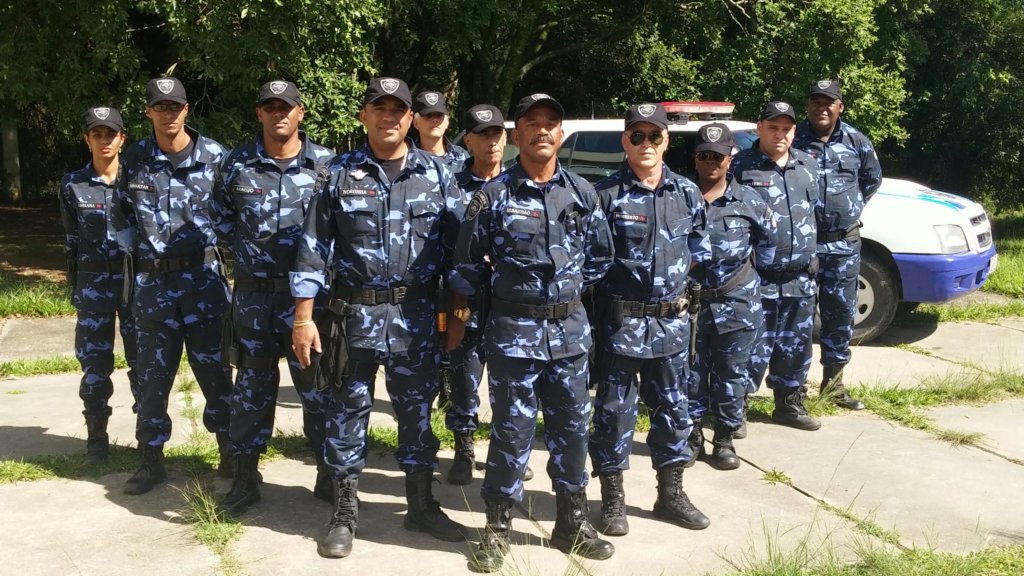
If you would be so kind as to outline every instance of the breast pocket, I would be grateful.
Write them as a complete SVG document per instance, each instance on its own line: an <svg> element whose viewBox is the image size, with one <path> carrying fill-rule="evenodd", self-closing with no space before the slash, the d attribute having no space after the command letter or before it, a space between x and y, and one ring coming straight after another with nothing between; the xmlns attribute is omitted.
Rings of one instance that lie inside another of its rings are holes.
<svg viewBox="0 0 1024 576"><path fill-rule="evenodd" d="M536 246L541 243L539 236L543 229L543 221L541 216L523 215L506 212L503 216L503 223L505 232L510 245L514 247L514 253L521 256L532 255Z"/></svg>
<svg viewBox="0 0 1024 576"><path fill-rule="evenodd" d="M649 224L645 216L639 215L628 215L618 214L612 221L612 229L614 245L617 258L637 260L643 259L649 231Z"/></svg>
<svg viewBox="0 0 1024 576"><path fill-rule="evenodd" d="M362 196L356 197L343 197L340 202L339 210L336 216L340 234L344 237L361 238L379 235L378 208L379 201L376 197Z"/></svg>
<svg viewBox="0 0 1024 576"><path fill-rule="evenodd" d="M234 193L234 201L238 216L238 220L240 231L246 239L251 239L260 237L260 226L263 219L263 197L259 195Z"/></svg>
<svg viewBox="0 0 1024 576"><path fill-rule="evenodd" d="M410 232L412 233L414 241L421 242L431 238L437 238L439 229L439 220L440 206L437 202L422 201L422 202L409 202L409 214Z"/></svg>
<svg viewBox="0 0 1024 576"><path fill-rule="evenodd" d="M107 212L101 204L100 206L79 207L79 216L80 228L85 239L91 242L100 242L106 238L107 228Z"/></svg>

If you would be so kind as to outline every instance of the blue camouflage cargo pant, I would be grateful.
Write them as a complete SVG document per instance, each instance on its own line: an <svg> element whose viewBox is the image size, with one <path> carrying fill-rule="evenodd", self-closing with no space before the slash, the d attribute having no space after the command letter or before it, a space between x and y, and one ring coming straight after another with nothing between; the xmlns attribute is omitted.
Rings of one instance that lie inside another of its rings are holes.
<svg viewBox="0 0 1024 576"><path fill-rule="evenodd" d="M765 319L755 343L749 367L753 388L750 393L757 390L767 371L767 386L772 389L790 389L805 385L813 355L812 340L815 301L815 297L762 298Z"/></svg>
<svg viewBox="0 0 1024 576"><path fill-rule="evenodd" d="M135 369L137 349L135 323L130 306L121 304L123 274L79 272L73 301L77 312L75 335L75 353L83 372L78 393L84 404L83 414L90 416L110 415L112 411L108 404L113 392L111 377L114 367L115 317L120 321L119 328L122 339L125 357L129 368L128 372L129 384L133 398L132 412L137 412L139 393Z"/></svg>
<svg viewBox="0 0 1024 576"><path fill-rule="evenodd" d="M482 380L485 361L485 350L482 340L482 328L467 326L463 340L456 349L449 351L452 375L451 388L448 400L449 404L445 417L446 428L454 432L472 433L478 426L478 414L480 403L478 391Z"/></svg>
<svg viewBox="0 0 1024 576"><path fill-rule="evenodd" d="M274 331L259 331L235 326L242 356L237 371L230 403L231 414L230 433L234 454L265 453L268 442L272 435L281 375L278 361L282 356L286 357L292 381L300 398L303 414L303 430L313 452L318 458L322 458L328 393L317 389L312 380L312 370L306 371L302 369L291 348L291 328L275 319Z"/></svg>
<svg viewBox="0 0 1024 576"><path fill-rule="evenodd" d="M136 431L136 437L139 445L161 446L169 440L171 432L171 420L168 414L168 400L184 346L187 351L188 362L206 401L203 416L204 427L211 432L228 432L230 409L229 404L232 387L230 372L221 362L221 343L222 321L218 318L186 324L179 314L177 318L165 321L137 318L138 338L138 355L137 366L141 390Z"/></svg>
<svg viewBox="0 0 1024 576"><path fill-rule="evenodd" d="M331 389L326 419L325 460L333 477L340 479L359 476L365 465L369 419L374 400L375 380L379 365L383 365L385 372L385 382L398 425L398 448L394 456L404 472L436 468L439 443L430 426L431 406L439 391L438 363L439 353L437 342L412 341L408 352L387 354L366 349L351 348L347 367L340 386Z"/></svg>
<svg viewBox="0 0 1024 576"><path fill-rule="evenodd" d="M744 397L757 390L747 369L758 334L757 327L760 323L760 319L738 328L737 323L727 323L733 330L721 332L722 328L716 324L713 311L709 306L703 306L699 312L696 346L696 359L691 379L689 399L689 414L692 419L700 421L709 410L717 421L734 432L741 426L744 418Z"/></svg>
<svg viewBox="0 0 1024 576"><path fill-rule="evenodd" d="M641 396L650 413L650 430L647 437L653 468L658 469L681 462L688 462L693 457L687 441L693 425L688 415L687 382L689 377L688 356L686 351L665 357L647 359L623 357L604 351L596 363L594 378L597 388L589 450L595 473L616 473L629 469L629 460L638 410L638 401Z"/></svg>
<svg viewBox="0 0 1024 576"><path fill-rule="evenodd" d="M846 365L850 360L850 344L852 339L858 294L858 277L860 269L860 240L851 243L858 251L853 254L832 254L818 253L820 268L817 278L819 288L818 297L818 305L821 322L820 340L821 348L821 364L826 365Z"/></svg>
<svg viewBox="0 0 1024 576"><path fill-rule="evenodd" d="M488 502L521 502L523 495L523 475L528 463L535 434L538 410L543 410L545 443L549 453L547 471L555 491L575 493L585 488L587 482L586 461L591 405L588 390L588 359L585 353L555 360L516 358L498 355L488 357L488 380L492 413L492 426L485 477L481 489L481 497Z"/></svg>

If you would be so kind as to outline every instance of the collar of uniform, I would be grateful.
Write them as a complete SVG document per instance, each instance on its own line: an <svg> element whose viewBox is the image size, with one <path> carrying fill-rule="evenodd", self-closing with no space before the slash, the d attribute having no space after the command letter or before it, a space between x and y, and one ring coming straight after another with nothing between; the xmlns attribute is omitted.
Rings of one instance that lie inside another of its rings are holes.
<svg viewBox="0 0 1024 576"><path fill-rule="evenodd" d="M298 156L301 157L301 163L304 167L311 168L315 167L316 158L311 146L309 146L308 140L304 131L300 130L299 135L301 146ZM249 165L263 161L274 162L266 153L263 141L262 133L258 133L253 143L255 147L255 154L248 155L245 164Z"/></svg>
<svg viewBox="0 0 1024 576"><path fill-rule="evenodd" d="M727 185L724 195L729 201L733 201L739 198L739 193L741 189L742 185L735 180L732 173L726 173Z"/></svg>
<svg viewBox="0 0 1024 576"><path fill-rule="evenodd" d="M465 160L461 170L455 174L455 178L460 187L464 188L474 181L485 182L482 178L479 177L471 170L474 159L471 155Z"/></svg>
<svg viewBox="0 0 1024 576"><path fill-rule="evenodd" d="M519 162L519 157L517 156L515 161L506 172L513 190L518 190L521 186L526 185L534 189L541 189L526 174ZM560 162L557 162L555 171L552 177L546 184L555 184L563 187L567 185L566 179L568 178L565 174Z"/></svg>
<svg viewBox="0 0 1024 576"><path fill-rule="evenodd" d="M657 189L652 191L640 182L632 168L625 162L623 172L623 184L627 189L638 188L645 191L656 192L665 189L677 190L678 186L676 180L678 176L670 170L666 164L662 161L662 175Z"/></svg>
<svg viewBox="0 0 1024 576"><path fill-rule="evenodd" d="M821 142L819 138L810 125L809 120L804 120L796 126L796 135L794 143L799 140L804 141L814 141ZM826 143L834 143L841 140L844 130L844 126L850 126L844 123L840 115Z"/></svg>
<svg viewBox="0 0 1024 576"><path fill-rule="evenodd" d="M750 149L751 150L758 154L758 161L762 169L776 168L777 166L776 162L774 161L761 150L759 146L759 139L755 140ZM797 149L791 146L789 152L789 157L786 164L787 167L794 165L796 161L794 153Z"/></svg>
<svg viewBox="0 0 1024 576"><path fill-rule="evenodd" d="M207 150L205 143L205 138L196 130L187 125L183 128L190 137L192 141L193 149L190 158L194 163L213 164L217 162L216 156ZM157 144L155 133L151 134L149 145L148 158L166 157L166 154L161 150Z"/></svg>
<svg viewBox="0 0 1024 576"><path fill-rule="evenodd" d="M408 148L406 156L405 166L402 172L414 170L421 172L425 172L430 162L432 156L417 147L411 139L407 137L405 140ZM349 156L350 161L349 164L352 167L366 164L373 166L379 173L380 167L374 157L368 142L364 139L362 145Z"/></svg>

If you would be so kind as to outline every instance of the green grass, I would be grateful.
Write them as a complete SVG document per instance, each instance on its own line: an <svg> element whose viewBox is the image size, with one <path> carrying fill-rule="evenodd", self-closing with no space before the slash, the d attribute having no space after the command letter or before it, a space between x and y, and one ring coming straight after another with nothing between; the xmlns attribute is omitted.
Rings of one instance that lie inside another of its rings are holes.
<svg viewBox="0 0 1024 576"><path fill-rule="evenodd" d="M0 270L0 318L18 317L49 317L75 314L75 310L70 301L70 291L66 283L35 279L26 279L7 271Z"/></svg>
<svg viewBox="0 0 1024 576"><path fill-rule="evenodd" d="M140 460L135 450L126 446L111 445L110 457L106 462L96 465L86 465L84 439L81 453L57 455L44 455L27 458L0 460L0 484L60 478L69 479L94 478L113 473L134 471L139 465Z"/></svg>
<svg viewBox="0 0 1024 576"><path fill-rule="evenodd" d="M894 321L895 325L907 327L932 325L942 322L973 321L978 322L995 322L1006 317L1019 317L1024 316L1024 300L1016 300L1005 303L988 303L980 302L962 305L940 304L922 304L912 312L898 312Z"/></svg>
<svg viewBox="0 0 1024 576"><path fill-rule="evenodd" d="M25 390L11 390L6 392L6 394L11 395L20 395L25 394Z"/></svg>
<svg viewBox="0 0 1024 576"><path fill-rule="evenodd" d="M879 539L896 548L905 549L900 540L899 535L895 531L884 529L871 519L862 518L856 515L849 509L841 508L828 503L822 500L817 500L818 505L822 508L854 524L855 529L864 534Z"/></svg>
<svg viewBox="0 0 1024 576"><path fill-rule="evenodd" d="M1000 213L992 217L993 230L999 261L996 271L991 274L983 288L984 290L1019 298L1024 296L1024 212L1020 211Z"/></svg>
<svg viewBox="0 0 1024 576"><path fill-rule="evenodd" d="M792 480L788 475L783 472L773 468L773 469L764 472L761 480L771 485L781 484L788 485L792 485Z"/></svg>
<svg viewBox="0 0 1024 576"><path fill-rule="evenodd" d="M26 377L49 374L68 373L80 372L81 368L77 359L70 355L57 356L45 358L23 359L0 362L0 378L15 377ZM121 369L127 368L127 363L123 353L115 353L114 357L115 369Z"/></svg>
<svg viewBox="0 0 1024 576"><path fill-rule="evenodd" d="M218 499L210 486L197 480L186 483L185 488L178 490L182 497L184 505L181 511L182 518L192 526L195 538L220 557L220 574L237 574L241 566L239 560L230 552L229 545L242 534L244 528L241 523L231 518L220 509Z"/></svg>
<svg viewBox="0 0 1024 576"><path fill-rule="evenodd" d="M276 460L284 458L297 459L307 458L312 456L312 451L309 445L308 440L303 434L291 432L283 434L278 430L270 439L267 446L267 452L263 455L262 460L267 461Z"/></svg>
<svg viewBox="0 0 1024 576"><path fill-rule="evenodd" d="M913 353L926 356L933 356L932 351L922 347L910 344L903 343L897 343L892 346L897 349L902 350Z"/></svg>

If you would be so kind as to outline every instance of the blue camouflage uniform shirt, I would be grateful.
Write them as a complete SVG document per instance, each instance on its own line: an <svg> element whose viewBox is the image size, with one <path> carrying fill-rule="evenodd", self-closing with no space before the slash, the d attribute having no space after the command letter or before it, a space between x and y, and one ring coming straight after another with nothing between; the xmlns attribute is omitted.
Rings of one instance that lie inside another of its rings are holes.
<svg viewBox="0 0 1024 576"><path fill-rule="evenodd" d="M707 227L711 248L711 256L708 262L698 262L690 275L706 289L720 288L732 280L752 258L755 267L761 269L770 268L775 259L776 216L760 196L751 188L741 185L729 173L727 187L722 196L707 204ZM758 275L751 270L749 276L728 293L711 300L701 300L701 306L710 309L721 334L743 327L754 329L761 319L760 315L752 317L751 306L759 312L761 307Z"/></svg>
<svg viewBox="0 0 1024 576"><path fill-rule="evenodd" d="M389 181L367 144L331 159L323 186L315 192L304 224L303 235L291 277L292 294L297 298L313 298L325 285L325 270L329 267L334 271L334 284L354 288L384 289L402 286L436 285L439 277L450 272L449 258L457 235L460 194L450 173L441 160L415 147L411 141L407 141L408 147L404 168L394 182ZM346 324L350 347L391 353L406 352L413 338L432 338L435 334L435 300L425 297L398 304L352 305L356 312Z"/></svg>
<svg viewBox="0 0 1024 576"><path fill-rule="evenodd" d="M706 261L710 256L711 247L706 232L706 213L700 191L692 181L673 172L662 163L662 179L656 191L642 185L628 165L596 185L601 207L609 223L614 247L614 259L604 279L599 283L596 296L603 302L613 299L643 302L647 304L677 301L684 296L692 261ZM656 358L680 353L688 348L689 316L685 312L675 317L616 317L610 312L602 315L601 329L606 345L616 354L638 358Z"/></svg>
<svg viewBox="0 0 1024 576"><path fill-rule="evenodd" d="M461 147L456 145L446 138L445 141L445 154L440 157L450 172L455 173L461 171L465 162L471 157L468 151Z"/></svg>
<svg viewBox="0 0 1024 576"><path fill-rule="evenodd" d="M122 157L124 176L118 188L118 199L114 209L119 244L130 250L137 260L147 260L181 257L203 253L204 249L216 247L216 237L212 222L213 189L226 151L220 144L186 126L193 145L191 153L178 167L172 165L153 137L146 138L130 146ZM193 270L162 273L137 272L133 313L138 317L169 321L180 304L187 324L220 316L227 310L227 283L219 273L217 261L203 265L200 275ZM182 294L197 290L211 296L197 300L181 298Z"/></svg>
<svg viewBox="0 0 1024 576"><path fill-rule="evenodd" d="M526 175L517 161L474 194L462 223L455 260L456 270L463 282L453 281L453 289L469 296L488 273L487 266L493 267L490 277L491 297L520 304L551 305L580 299L584 288L597 282L609 268L613 249L608 225L592 184L558 166L551 180L539 186ZM487 353L512 357L552 360L586 353L593 343L585 309L579 305L565 320L544 320L515 317L491 312L485 332Z"/></svg>
<svg viewBox="0 0 1024 576"><path fill-rule="evenodd" d="M802 270L806 270L816 256L817 231L814 211L818 198L818 177L816 161L807 154L794 148L790 149L786 166L780 167L759 149L759 139L748 149L741 151L734 157L730 170L736 182L753 189L768 205L776 217L775 246L774 260L770 266L758 269L779 273L792 273ZM803 274L782 284L762 281L761 294L763 298L790 297L810 297L816 295L816 283L813 275Z"/></svg>
<svg viewBox="0 0 1024 576"><path fill-rule="evenodd" d="M454 177L461 195L459 205L458 216L461 222L465 209L471 199L488 181L476 176L472 171L473 157L467 157ZM468 304L472 311L470 318L466 323L466 329L482 328L479 324L479 309L478 294L474 293L468 297ZM487 281L488 269L485 268L480 282Z"/></svg>
<svg viewBox="0 0 1024 576"><path fill-rule="evenodd" d="M283 172L275 160L266 154L261 134L252 142L234 149L223 162L221 171L222 179L215 190L214 205L214 228L224 242L230 244L235 258L234 277L287 278L296 256L302 235L304 220L312 198L318 173L334 155L331 150L309 141L304 132L299 131L302 146L298 155ZM285 320L289 324L294 314L294 301L289 295L268 292L236 291L233 316L236 324L258 330L270 329L272 324L268 314L275 310L288 316ZM287 306L272 307L270 302L279 301L283 296Z"/></svg>
<svg viewBox="0 0 1024 576"><path fill-rule="evenodd" d="M865 205L880 185L882 176L880 164L876 152L867 137L850 125L839 119L827 141L823 142L815 133L806 119L797 125L793 146L809 154L816 160L819 171L819 199L815 209L819 232L833 232L847 230L857 224ZM841 254L856 252L845 240L820 245L820 252Z"/></svg>

